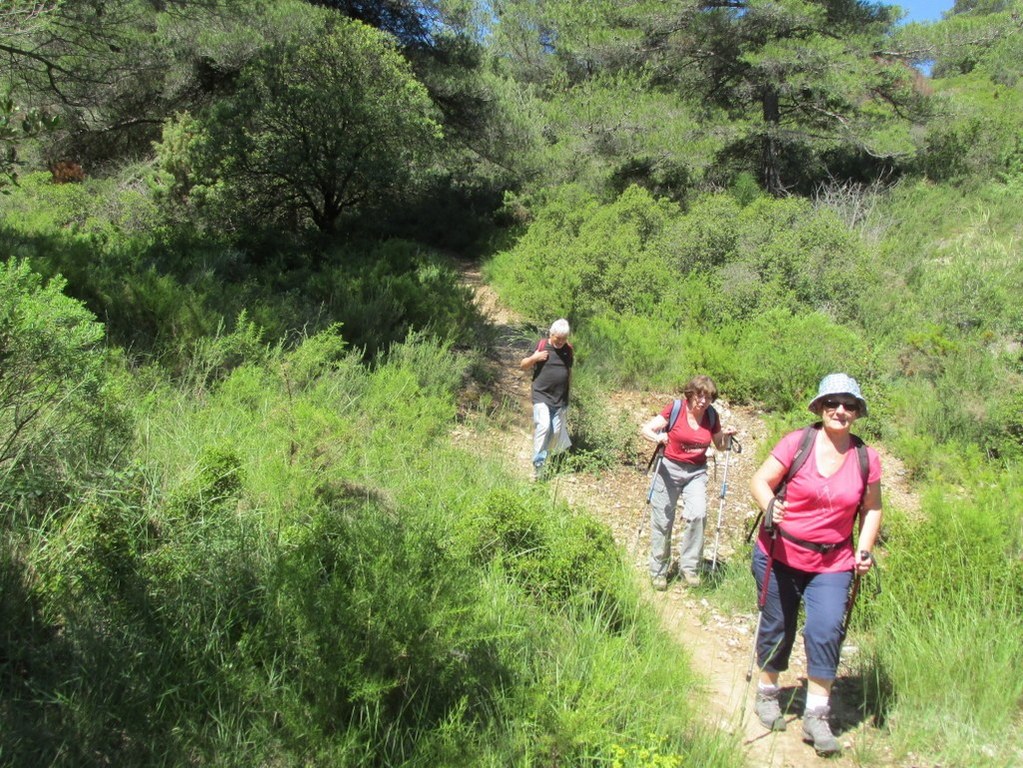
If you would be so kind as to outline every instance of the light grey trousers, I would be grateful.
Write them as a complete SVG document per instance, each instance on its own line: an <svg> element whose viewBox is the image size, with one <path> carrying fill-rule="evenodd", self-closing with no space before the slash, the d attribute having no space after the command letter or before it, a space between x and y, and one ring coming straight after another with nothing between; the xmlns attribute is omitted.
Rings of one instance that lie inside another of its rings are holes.
<svg viewBox="0 0 1023 768"><path fill-rule="evenodd" d="M649 566L651 577L667 575L671 557L671 539L678 501L681 496L683 510L682 515L686 525L679 547L679 567L683 573L697 574L702 560L707 503L706 494L708 478L706 465L694 465L675 462L662 457L653 481L650 499L651 531L651 552Z"/></svg>

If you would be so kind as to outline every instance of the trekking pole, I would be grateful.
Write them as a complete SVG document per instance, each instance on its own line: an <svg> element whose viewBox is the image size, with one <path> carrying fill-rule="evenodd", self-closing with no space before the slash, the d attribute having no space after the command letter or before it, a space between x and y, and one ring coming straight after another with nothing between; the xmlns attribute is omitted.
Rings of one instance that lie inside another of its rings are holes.
<svg viewBox="0 0 1023 768"><path fill-rule="evenodd" d="M753 637L753 641L748 669L746 675L747 684L751 681L756 657L757 643L763 615L763 610L766 603L770 578L773 565L773 555L776 538L776 530L773 519L773 508L777 497L773 497L769 503L764 516L764 529L769 533L770 543L768 550L766 567L762 586L758 598L758 615Z"/></svg>
<svg viewBox="0 0 1023 768"><path fill-rule="evenodd" d="M727 478L731 452L733 451L739 455L742 451L742 447L738 440L734 438L734 435L729 435L725 449L726 457L725 465L723 473L721 490L719 497L719 505L712 556L711 573L715 573L717 559L723 512L727 490Z"/></svg>
<svg viewBox="0 0 1023 768"><path fill-rule="evenodd" d="M845 609L845 613L841 630L840 639L844 642L847 634L853 610L859 590L861 581L861 574L856 574L853 579L849 592Z"/></svg>
<svg viewBox="0 0 1023 768"><path fill-rule="evenodd" d="M663 444L658 444L647 465L646 472L649 474L653 469L651 480L646 499L646 503L644 507L644 511L648 510L651 502L654 487L663 455L664 448ZM635 557L644 521L645 516L641 515L631 549L632 556Z"/></svg>
<svg viewBox="0 0 1023 768"><path fill-rule="evenodd" d="M850 624L853 611L863 578L860 574L856 574L853 579L847 600L841 632L841 638L844 642ZM872 561L873 565L872 571L875 573L875 582L874 595L878 596L881 592L880 575L878 569L877 562L869 552L863 552L862 554Z"/></svg>

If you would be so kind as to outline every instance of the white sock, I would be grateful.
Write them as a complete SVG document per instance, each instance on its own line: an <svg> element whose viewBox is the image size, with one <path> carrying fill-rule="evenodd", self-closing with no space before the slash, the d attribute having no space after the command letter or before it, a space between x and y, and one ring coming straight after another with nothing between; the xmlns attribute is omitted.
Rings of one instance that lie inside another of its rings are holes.
<svg viewBox="0 0 1023 768"><path fill-rule="evenodd" d="M771 694L775 693L779 691L779 686L768 683L758 682L758 690L763 693L767 694Z"/></svg>
<svg viewBox="0 0 1023 768"><path fill-rule="evenodd" d="M828 707L829 701L829 695L813 694L807 693L805 707L807 711L814 710L824 707Z"/></svg>

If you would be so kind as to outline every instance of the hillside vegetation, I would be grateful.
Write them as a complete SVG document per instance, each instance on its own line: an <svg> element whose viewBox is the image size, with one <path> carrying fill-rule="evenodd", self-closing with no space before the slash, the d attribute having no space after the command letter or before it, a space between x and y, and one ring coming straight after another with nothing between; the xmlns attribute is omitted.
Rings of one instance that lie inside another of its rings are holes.
<svg viewBox="0 0 1023 768"><path fill-rule="evenodd" d="M578 363L569 472L594 472L629 461L632 431L603 407L617 387L671 391L696 372L711 374L730 401L763 408L775 433L806 421L805 406L822 374L841 369L860 379L871 408L863 436L901 457L924 499L919 513L888 507L881 556L885 590L855 615L866 701L896 763L1007 767L1023 761L1023 326L1020 204L1023 200L1023 41L1018 0L959 1L940 23L899 25L895 8L852 0L741 2L383 0L355 2L13 0L0 14L0 45L10 65L0 112L0 649L0 762L12 765L741 766L740 745L701 724L698 685L643 601L607 529L451 439L453 429L485 431L501 423L483 362L494 342L451 258L476 260L504 301L541 329L559 315L572 320Z"/></svg>

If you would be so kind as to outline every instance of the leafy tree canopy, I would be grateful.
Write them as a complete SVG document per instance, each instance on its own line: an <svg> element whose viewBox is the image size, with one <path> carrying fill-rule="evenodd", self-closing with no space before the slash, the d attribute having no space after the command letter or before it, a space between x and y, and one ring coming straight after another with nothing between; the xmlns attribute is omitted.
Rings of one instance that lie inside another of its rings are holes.
<svg viewBox="0 0 1023 768"><path fill-rule="evenodd" d="M310 222L321 231L334 231L344 213L352 213L396 190L433 147L441 132L428 96L388 37L360 23L298 3L285 3L276 12L281 39L271 40L268 50L242 69L236 94L219 102L197 121L186 117L185 137L167 135L160 149L163 166L174 178L169 183L178 200L196 193L197 202L215 203L238 223L258 221L294 228Z"/></svg>
<svg viewBox="0 0 1023 768"><path fill-rule="evenodd" d="M672 13L640 16L664 87L686 88L717 104L746 126L746 136L733 148L758 169L764 187L778 195L810 175L826 173L827 154L837 150L882 158L909 152L908 126L922 102L914 86L917 73L896 55L885 55L885 44L896 20L895 8L856 0L769 0L702 0L672 4ZM904 126L901 136L889 128L896 124Z"/></svg>

